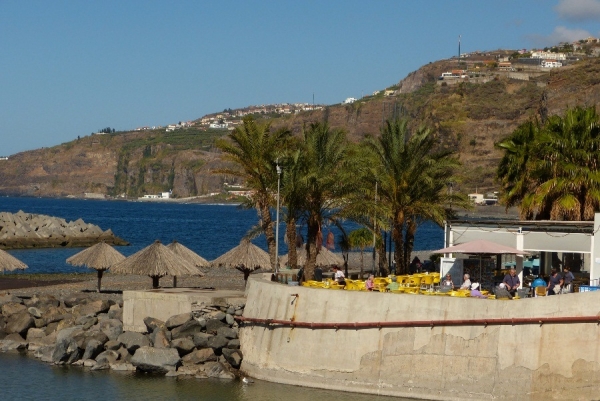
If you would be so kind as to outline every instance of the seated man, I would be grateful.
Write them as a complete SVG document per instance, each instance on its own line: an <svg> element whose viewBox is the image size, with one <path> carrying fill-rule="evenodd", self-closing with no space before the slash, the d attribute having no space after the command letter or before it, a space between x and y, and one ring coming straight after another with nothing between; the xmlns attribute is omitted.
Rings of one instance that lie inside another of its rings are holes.
<svg viewBox="0 0 600 401"><path fill-rule="evenodd" d="M517 274L516 273L516 269L512 268L511 268L508 274L504 277L503 282L505 285L507 290L514 296L516 291L519 287L521 283L519 278Z"/></svg>
<svg viewBox="0 0 600 401"><path fill-rule="evenodd" d="M344 274L337 265L334 265L333 267L334 275L333 279L335 280L338 285L346 286L345 276Z"/></svg>
<svg viewBox="0 0 600 401"><path fill-rule="evenodd" d="M398 290L399 286L398 282L397 284L397 280L396 276L394 276L391 278L392 282L387 285L386 288L387 291Z"/></svg>
<svg viewBox="0 0 600 401"><path fill-rule="evenodd" d="M507 289L506 285L505 283L501 283L496 287L495 291L496 299L500 299L505 298L512 299L513 297Z"/></svg>

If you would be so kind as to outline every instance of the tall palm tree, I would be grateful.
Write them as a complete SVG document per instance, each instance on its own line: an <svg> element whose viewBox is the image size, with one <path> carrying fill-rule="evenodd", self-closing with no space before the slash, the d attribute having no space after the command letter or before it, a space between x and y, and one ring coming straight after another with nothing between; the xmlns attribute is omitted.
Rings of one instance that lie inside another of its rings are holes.
<svg viewBox="0 0 600 401"><path fill-rule="evenodd" d="M550 116L545 124L532 134L531 146L527 151L527 159L515 157L510 148L502 145L516 141L522 136L522 126L498 146L505 148L505 155L498 171L498 175L508 193L507 198L514 193L514 203L520 201L521 215L527 218L561 220L592 220L596 211L600 210L600 119L594 106L586 108L578 107L567 110L563 116ZM521 192L515 191L520 186L527 189Z"/></svg>
<svg viewBox="0 0 600 401"><path fill-rule="evenodd" d="M288 263L292 269L297 268L297 250L296 225L301 217L302 210L303 194L299 182L299 177L302 172L302 161L300 149L295 149L289 153L287 157L283 160L283 169L281 190L282 198L282 205L284 206L283 219L286 224L286 238L288 246Z"/></svg>
<svg viewBox="0 0 600 401"><path fill-rule="evenodd" d="M404 273L408 271L409 258L413 248L415 233L421 220L430 220L440 225L448 218L451 212L447 206L451 202L458 206L467 207L468 203L465 197L457 193L447 194L446 185L450 182L459 163L450 151L435 151L436 141L429 128L421 127L411 133L408 127L408 120L386 121L378 138L368 137L364 144L373 152L376 170L370 179L379 183L378 195L381 200L379 204L386 219L391 221L392 236L395 246L394 258L399 272Z"/></svg>
<svg viewBox="0 0 600 401"><path fill-rule="evenodd" d="M360 250L360 260L361 264L360 269L360 279L364 278L363 277L364 269L364 249L369 246L373 246L373 233L367 228L363 227L352 231L349 235L348 238L351 248L358 249Z"/></svg>
<svg viewBox="0 0 600 401"><path fill-rule="evenodd" d="M259 224L265 234L273 270L276 268L274 225L270 207L274 204L274 196L277 190L277 174L274 162L284 149L291 134L289 130L285 129L271 130L270 124L260 124L255 121L252 116L248 116L243 119L243 123L235 128L225 139L218 140L216 145L223 153L222 158L233 163L232 167L215 170L215 173L229 175L238 177L245 181L245 185L250 188L253 192L243 206L250 208L256 207L259 217Z"/></svg>
<svg viewBox="0 0 600 401"><path fill-rule="evenodd" d="M348 150L345 132L338 129L330 129L328 124L317 122L304 129L301 147L302 171L298 178L299 191L302 195L302 207L308 230L306 243L307 261L304 269L304 273L308 280L313 278L317 254L319 250L319 239L322 238L321 228L324 222L330 222L335 223L336 219L343 215L346 204L346 198L352 193L356 183L352 176L352 166L347 157Z"/></svg>

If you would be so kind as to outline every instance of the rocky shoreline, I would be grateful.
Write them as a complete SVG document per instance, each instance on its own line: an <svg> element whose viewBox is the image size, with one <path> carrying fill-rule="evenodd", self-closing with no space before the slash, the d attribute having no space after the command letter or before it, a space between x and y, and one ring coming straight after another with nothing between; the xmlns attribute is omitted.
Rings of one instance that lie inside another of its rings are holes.
<svg viewBox="0 0 600 401"><path fill-rule="evenodd" d="M33 214L20 211L16 213L0 212L0 249L52 248L57 247L86 247L103 241L111 245L129 245L128 242L118 237L109 229L103 231L99 226L87 223L80 219L69 222L61 218L38 214Z"/></svg>
<svg viewBox="0 0 600 401"><path fill-rule="evenodd" d="M242 316L244 305L200 305L192 312L173 316L164 322L152 317L145 317L146 333L123 332L122 301L118 300L95 299L93 295L70 295L62 299L46 294L35 294L29 298L6 294L0 296L0 352L22 352L48 363L59 365L81 366L95 370L110 369L117 371L136 371L174 376L186 375L201 378L213 377L232 380L236 377L243 357L238 337L238 325L234 316Z"/></svg>

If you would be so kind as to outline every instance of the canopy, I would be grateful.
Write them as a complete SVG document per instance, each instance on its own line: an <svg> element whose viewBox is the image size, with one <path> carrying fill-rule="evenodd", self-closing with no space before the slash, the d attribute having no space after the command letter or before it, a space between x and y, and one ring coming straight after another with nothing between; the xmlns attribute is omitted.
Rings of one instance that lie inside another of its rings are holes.
<svg viewBox="0 0 600 401"><path fill-rule="evenodd" d="M526 255L530 254L528 252L493 242L484 240L476 240L433 251L431 253L457 253L481 255L486 254L503 254Z"/></svg>
<svg viewBox="0 0 600 401"><path fill-rule="evenodd" d="M260 268L264 270L271 270L271 263L269 254L246 239L243 239L239 245L212 261L212 266L221 266L237 268L243 268L252 271L256 270Z"/></svg>
<svg viewBox="0 0 600 401"><path fill-rule="evenodd" d="M0 272L9 271L13 271L19 269L24 269L28 267L28 266L16 258L11 255L6 251L0 250Z"/></svg>
<svg viewBox="0 0 600 401"><path fill-rule="evenodd" d="M166 246L175 253L185 259L189 262L193 264L197 267L209 267L210 263L199 255L183 245L176 241L174 241L170 244Z"/></svg>
<svg viewBox="0 0 600 401"><path fill-rule="evenodd" d="M344 261L342 257L332 252L325 247L321 247L321 248L317 254L316 262L316 266L322 266L343 265ZM297 257L297 264L300 266L305 266L307 259L307 254L304 245L302 248L298 248ZM288 264L289 253L281 257L280 261L282 265Z"/></svg>
<svg viewBox="0 0 600 401"><path fill-rule="evenodd" d="M103 242L100 242L68 258L66 262L75 266L84 266L98 270L106 270L115 264L125 259L125 257L111 246Z"/></svg>

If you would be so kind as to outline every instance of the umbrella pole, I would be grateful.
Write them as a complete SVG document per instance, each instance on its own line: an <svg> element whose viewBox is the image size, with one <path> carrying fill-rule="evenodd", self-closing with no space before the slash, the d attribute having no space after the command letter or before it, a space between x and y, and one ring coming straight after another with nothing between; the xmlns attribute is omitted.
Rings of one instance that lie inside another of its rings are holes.
<svg viewBox="0 0 600 401"><path fill-rule="evenodd" d="M159 286L159 276L151 276L152 280L152 285L154 289L157 289Z"/></svg>
<svg viewBox="0 0 600 401"><path fill-rule="evenodd" d="M173 276L173 288L177 288L177 276Z"/></svg>
<svg viewBox="0 0 600 401"><path fill-rule="evenodd" d="M103 274L103 270L98 270L97 273L98 280L97 281L97 292L100 293L101 291L101 281Z"/></svg>

